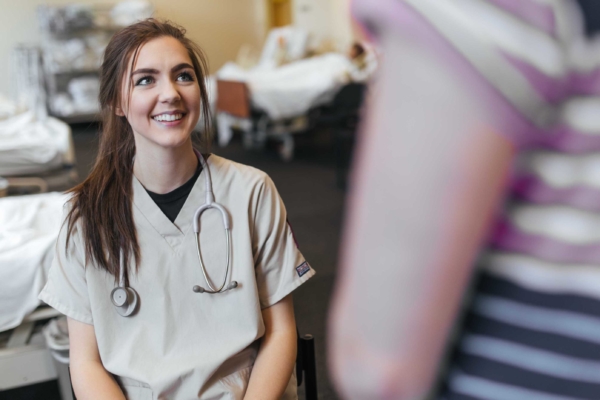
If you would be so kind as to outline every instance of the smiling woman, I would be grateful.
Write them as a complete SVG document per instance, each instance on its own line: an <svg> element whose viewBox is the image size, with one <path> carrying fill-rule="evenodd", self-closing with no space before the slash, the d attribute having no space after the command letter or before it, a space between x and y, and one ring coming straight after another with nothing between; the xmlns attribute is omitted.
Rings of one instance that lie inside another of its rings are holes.
<svg viewBox="0 0 600 400"><path fill-rule="evenodd" d="M77 398L136 399L190 399L194 398L297 399L293 369L296 353L296 333L291 292L315 274L296 246L286 215L285 208L271 179L261 171L209 154L206 138L201 152L192 147L192 131L201 115L210 122L205 84L206 63L199 48L184 36L184 30L169 23L149 19L126 28L114 36L107 48L101 70L100 101L104 118L98 158L89 177L71 191L72 199L67 203L65 222L58 239L54 262L40 299L68 316L72 381ZM194 284L204 278L208 289Z"/></svg>
<svg viewBox="0 0 600 400"><path fill-rule="evenodd" d="M123 83L123 99L128 99L117 110L117 115L126 116L132 128L138 154L152 152L151 148L177 148L190 139L190 133L198 120L200 107L200 88L197 82L198 78L187 50L178 40L172 37L161 37L152 40L141 46L135 60L135 65L128 66L132 72L127 74L128 78ZM176 187L164 189L169 191L181 185L185 182L169 182ZM192 159L196 157L192 153Z"/></svg>
<svg viewBox="0 0 600 400"><path fill-rule="evenodd" d="M201 92L198 83L198 75L203 80L203 74L195 72L189 52L176 38L166 36L151 40L140 47L136 57L132 57L127 76L122 85L122 103L116 110L117 115L126 117L132 129L136 148L136 161L134 165L134 174L147 189L158 194L171 192L189 180L197 169L198 159L191 151L191 133L199 118ZM159 160L164 156L179 161L172 166L188 170L187 174L170 173ZM148 172L152 178L148 179Z"/></svg>

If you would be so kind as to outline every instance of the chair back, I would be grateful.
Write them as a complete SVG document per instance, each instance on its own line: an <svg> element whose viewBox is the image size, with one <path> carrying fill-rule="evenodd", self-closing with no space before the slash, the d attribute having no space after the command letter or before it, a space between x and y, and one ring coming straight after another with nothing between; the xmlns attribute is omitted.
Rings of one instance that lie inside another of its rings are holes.
<svg viewBox="0 0 600 400"><path fill-rule="evenodd" d="M298 344L296 364L296 372L298 387L304 383L305 400L318 400L317 388L316 365L314 339L313 335L307 334L301 337L298 333Z"/></svg>
<svg viewBox="0 0 600 400"><path fill-rule="evenodd" d="M239 118L248 118L250 115L250 105L248 88L244 82L221 80L217 80L217 111L224 112Z"/></svg>

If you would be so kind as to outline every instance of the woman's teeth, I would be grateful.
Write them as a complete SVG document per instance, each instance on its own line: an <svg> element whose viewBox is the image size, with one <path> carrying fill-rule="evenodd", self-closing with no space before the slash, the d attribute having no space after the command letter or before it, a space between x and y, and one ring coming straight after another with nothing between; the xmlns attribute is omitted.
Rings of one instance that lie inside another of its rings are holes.
<svg viewBox="0 0 600 400"><path fill-rule="evenodd" d="M176 114L172 115L166 114L161 114L163 115L158 115L152 118L155 119L156 121L165 122L169 122L179 120L182 118L182 114Z"/></svg>

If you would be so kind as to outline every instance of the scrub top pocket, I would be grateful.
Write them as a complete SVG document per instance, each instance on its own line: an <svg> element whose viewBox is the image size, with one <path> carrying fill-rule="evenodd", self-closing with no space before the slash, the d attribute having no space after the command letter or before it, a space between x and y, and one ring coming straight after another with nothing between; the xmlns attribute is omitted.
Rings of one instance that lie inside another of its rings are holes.
<svg viewBox="0 0 600 400"><path fill-rule="evenodd" d="M153 400L152 390L150 388L133 386L123 386L123 390L127 400Z"/></svg>
<svg viewBox="0 0 600 400"><path fill-rule="evenodd" d="M143 383L132 379L125 378L119 377L120 385L127 399L128 400L153 400L153 393L150 387Z"/></svg>

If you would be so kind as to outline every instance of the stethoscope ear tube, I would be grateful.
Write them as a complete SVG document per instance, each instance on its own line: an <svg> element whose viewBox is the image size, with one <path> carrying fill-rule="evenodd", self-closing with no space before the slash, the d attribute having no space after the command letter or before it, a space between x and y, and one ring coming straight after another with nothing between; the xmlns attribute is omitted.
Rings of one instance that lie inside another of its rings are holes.
<svg viewBox="0 0 600 400"><path fill-rule="evenodd" d="M207 203L203 205L197 209L194 215L193 225L193 229L196 234L198 234L200 230L199 221L202 213L210 208L214 208L220 211L222 217L223 225L226 231L230 231L231 227L229 215L222 205L217 203L213 202L211 203Z"/></svg>
<svg viewBox="0 0 600 400"><path fill-rule="evenodd" d="M231 248L231 228L230 217L226 209L221 205L215 202L212 187L211 174L207 164L202 155L198 154L199 159L205 172L205 181L206 203L198 208L194 214L193 229L196 237L197 251L198 258L203 276L209 288L208 290L198 285L193 286L194 293L207 293L212 294L219 293L236 288L239 284L233 280L226 288L225 286L229 275ZM203 262L200 247L200 240L199 236L200 230L200 225L199 221L203 212L212 208L218 209L221 214L226 237L226 272L221 286L217 289L212 285Z"/></svg>
<svg viewBox="0 0 600 400"><path fill-rule="evenodd" d="M211 293L209 294L220 293L234 288L238 285L236 281L233 281L225 288L226 283L229 275L231 246L230 234L230 230L226 228L225 230L226 240L226 272L221 286L217 289L212 285L203 262L200 247L200 241L199 232L195 233L196 239L198 260L200 264L201 270L209 289L205 289L198 285L193 286L193 291L196 293ZM211 208L211 207L216 205L214 203L205 209ZM221 207L221 212L226 212Z"/></svg>

